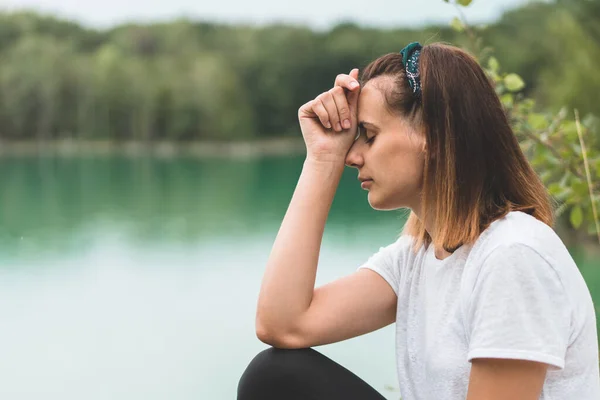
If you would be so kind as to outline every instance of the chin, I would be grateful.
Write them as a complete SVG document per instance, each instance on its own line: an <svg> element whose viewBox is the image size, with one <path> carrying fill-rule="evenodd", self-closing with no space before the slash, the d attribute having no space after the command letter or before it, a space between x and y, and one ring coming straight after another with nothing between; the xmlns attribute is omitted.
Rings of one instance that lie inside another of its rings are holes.
<svg viewBox="0 0 600 400"><path fill-rule="evenodd" d="M377 194L372 191L369 191L368 196L368 200L369 204L374 210L383 211L389 211L396 210L407 207L407 205L398 203L398 200L383 196L377 196Z"/></svg>
<svg viewBox="0 0 600 400"><path fill-rule="evenodd" d="M384 201L386 200L385 198L381 198L375 195L371 192L369 192L368 196L368 200L369 204L374 210L385 211L392 210L397 208L399 207L394 207L388 202Z"/></svg>

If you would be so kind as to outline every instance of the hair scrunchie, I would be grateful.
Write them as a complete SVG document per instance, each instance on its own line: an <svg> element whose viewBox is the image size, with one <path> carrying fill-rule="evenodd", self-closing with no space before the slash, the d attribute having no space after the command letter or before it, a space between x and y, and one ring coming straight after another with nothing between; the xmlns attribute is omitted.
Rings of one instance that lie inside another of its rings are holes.
<svg viewBox="0 0 600 400"><path fill-rule="evenodd" d="M419 68L419 57L421 53L422 45L417 42L411 43L401 50L403 64L405 69L408 82L415 96L420 96L421 90L421 84Z"/></svg>

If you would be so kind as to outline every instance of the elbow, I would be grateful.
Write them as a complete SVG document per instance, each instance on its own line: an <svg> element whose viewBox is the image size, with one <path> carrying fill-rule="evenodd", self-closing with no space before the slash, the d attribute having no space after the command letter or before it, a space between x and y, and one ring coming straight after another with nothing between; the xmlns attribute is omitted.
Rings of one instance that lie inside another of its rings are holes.
<svg viewBox="0 0 600 400"><path fill-rule="evenodd" d="M273 340L273 336L271 330L268 329L263 322L259 320L258 315L255 322L255 329L256 337L263 343L271 345L271 341Z"/></svg>
<svg viewBox="0 0 600 400"><path fill-rule="evenodd" d="M300 336L284 330L271 328L257 320L256 323L256 337L262 342L273 347L283 349L297 349L306 347L302 341Z"/></svg>

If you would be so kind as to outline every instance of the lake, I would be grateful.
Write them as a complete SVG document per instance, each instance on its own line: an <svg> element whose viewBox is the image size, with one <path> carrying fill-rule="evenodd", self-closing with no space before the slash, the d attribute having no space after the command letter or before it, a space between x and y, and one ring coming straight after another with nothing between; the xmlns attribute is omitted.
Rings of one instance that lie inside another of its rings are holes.
<svg viewBox="0 0 600 400"><path fill-rule="evenodd" d="M266 347L254 335L254 314L260 282L268 254L294 189L304 158L290 157L228 160L221 158L207 159L110 156L94 157L5 157L0 158L2 168L0 226L0 399L109 399L113 400L190 399L234 399L238 379L253 356ZM346 169L333 205L324 236L317 280L319 285L352 272L380 247L394 241L404 222L403 212L376 212L369 208L366 192L360 189L355 170ZM317 348L363 378L389 399L397 399L393 325L379 331L340 343ZM580 267L596 301L600 301L600 259L574 246L570 250Z"/></svg>

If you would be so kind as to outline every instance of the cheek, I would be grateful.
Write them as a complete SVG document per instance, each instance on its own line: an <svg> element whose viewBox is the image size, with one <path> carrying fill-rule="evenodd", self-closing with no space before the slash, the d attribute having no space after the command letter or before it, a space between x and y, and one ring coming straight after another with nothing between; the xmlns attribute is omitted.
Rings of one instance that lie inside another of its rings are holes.
<svg viewBox="0 0 600 400"><path fill-rule="evenodd" d="M392 178L397 182L403 182L407 184L421 181L423 176L424 168L424 158L423 154L416 151L405 151L403 152L399 152L395 159L395 161L391 167L390 172L390 178Z"/></svg>

